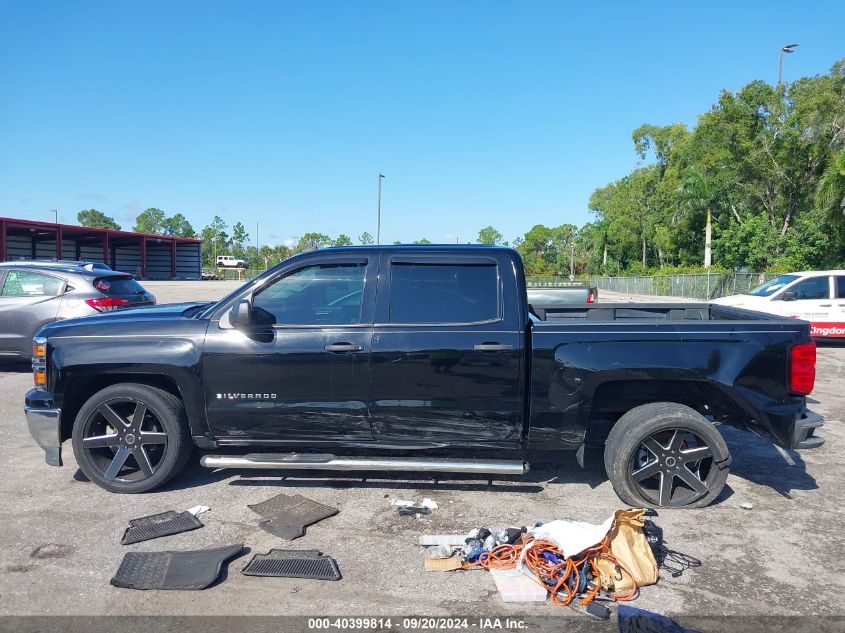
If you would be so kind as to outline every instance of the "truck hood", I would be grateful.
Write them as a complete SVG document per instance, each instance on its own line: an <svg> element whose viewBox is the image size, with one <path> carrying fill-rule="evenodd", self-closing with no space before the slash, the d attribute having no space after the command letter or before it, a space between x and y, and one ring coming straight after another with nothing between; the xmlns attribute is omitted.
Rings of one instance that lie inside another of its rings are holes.
<svg viewBox="0 0 845 633"><path fill-rule="evenodd" d="M189 309L198 306L210 304L212 302L184 302L186 303L166 304L147 307L118 310L105 313L57 321L46 325L37 334L41 336L68 336L101 334L107 335L119 330L128 333L133 331L146 330L145 325L150 324L165 333L164 321L178 322L183 321L195 321L184 316Z"/></svg>

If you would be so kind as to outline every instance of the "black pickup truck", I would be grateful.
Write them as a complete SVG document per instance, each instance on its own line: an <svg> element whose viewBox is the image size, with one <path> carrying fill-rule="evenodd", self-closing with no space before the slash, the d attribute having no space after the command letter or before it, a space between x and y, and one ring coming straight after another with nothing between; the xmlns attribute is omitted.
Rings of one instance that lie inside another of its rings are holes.
<svg viewBox="0 0 845 633"><path fill-rule="evenodd" d="M632 506L702 507L717 498L725 483L731 458L717 426L724 423L752 430L784 448L813 448L824 442L813 433L823 420L805 407L815 379L815 347L805 322L703 303L679 304L528 305L521 259L512 249L480 246L331 247L289 258L215 303L166 305L57 322L44 327L33 340L35 387L26 394L25 411L30 431L52 465L61 465L61 442L71 438L77 464L93 482L112 492L135 493L154 489L181 471L196 446L206 452L200 462L209 467L463 472L502 475L525 473L534 451L574 450L581 465L600 450L608 476L621 499ZM343 449L358 456L328 454Z"/></svg>

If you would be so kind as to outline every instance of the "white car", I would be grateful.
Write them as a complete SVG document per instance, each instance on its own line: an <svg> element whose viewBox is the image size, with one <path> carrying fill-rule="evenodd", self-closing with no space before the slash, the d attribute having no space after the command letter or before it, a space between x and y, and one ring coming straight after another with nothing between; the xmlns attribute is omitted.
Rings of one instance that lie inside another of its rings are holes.
<svg viewBox="0 0 845 633"><path fill-rule="evenodd" d="M217 267L246 268L248 268L248 263L246 260L237 258L232 256L221 255L216 257L216 263Z"/></svg>
<svg viewBox="0 0 845 633"><path fill-rule="evenodd" d="M779 315L805 320L811 322L811 336L820 338L833 337L845 338L845 270L833 270L829 271L813 271L784 274L757 287L745 294L728 296L711 301L713 303Z"/></svg>

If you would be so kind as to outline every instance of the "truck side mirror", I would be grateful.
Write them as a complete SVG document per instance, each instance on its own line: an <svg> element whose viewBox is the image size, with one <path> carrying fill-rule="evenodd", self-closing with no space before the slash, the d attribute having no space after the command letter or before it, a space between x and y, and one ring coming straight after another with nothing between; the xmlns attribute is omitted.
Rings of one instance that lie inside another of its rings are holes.
<svg viewBox="0 0 845 633"><path fill-rule="evenodd" d="M781 300L786 301L792 301L796 300L797 297L795 291L789 290L785 291L784 291L781 297Z"/></svg>
<svg viewBox="0 0 845 633"><path fill-rule="evenodd" d="M229 316L229 320L232 326L236 328L245 328L250 327L253 323L252 305L249 299L243 299L237 302L231 310Z"/></svg>

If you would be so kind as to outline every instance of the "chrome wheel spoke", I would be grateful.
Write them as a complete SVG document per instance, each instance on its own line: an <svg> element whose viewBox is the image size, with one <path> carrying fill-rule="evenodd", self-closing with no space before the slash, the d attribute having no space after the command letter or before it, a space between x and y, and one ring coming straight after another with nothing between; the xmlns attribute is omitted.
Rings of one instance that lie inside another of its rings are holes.
<svg viewBox="0 0 845 633"><path fill-rule="evenodd" d="M657 457L659 458L662 454L666 452L666 448L663 446L652 437L650 437L642 442L642 446L647 449Z"/></svg>
<svg viewBox="0 0 845 633"><path fill-rule="evenodd" d="M144 447L140 446L132 453L135 459L145 476L145 477L149 477L153 475L154 470Z"/></svg>
<svg viewBox="0 0 845 633"><path fill-rule="evenodd" d="M108 469L105 473L105 478L112 480L116 477L124 465L131 452L131 450L124 446L121 446L115 454L111 463Z"/></svg>
<svg viewBox="0 0 845 633"><path fill-rule="evenodd" d="M712 456L712 452L709 446L703 446L682 450L680 451L681 457L681 462L686 463L696 461Z"/></svg>
<svg viewBox="0 0 845 633"><path fill-rule="evenodd" d="M118 436L115 434L106 434L104 435L94 436L83 439L83 446L88 449L99 448L106 448L113 447L118 445Z"/></svg>
<svg viewBox="0 0 845 633"><path fill-rule="evenodd" d="M672 494L672 490L674 482L674 475L666 472L661 472L660 476L659 499L659 504L662 506L666 506L670 505Z"/></svg>
<svg viewBox="0 0 845 633"><path fill-rule="evenodd" d="M97 407L97 411L113 426L117 429L124 427L129 426L129 422L118 414L109 404L105 403Z"/></svg>
<svg viewBox="0 0 845 633"><path fill-rule="evenodd" d="M162 432L141 432L139 442L142 445L152 444L155 445L162 445L167 443L167 434Z"/></svg>
<svg viewBox="0 0 845 633"><path fill-rule="evenodd" d="M661 468L659 462L656 460L636 470L632 474L632 476L637 482L653 476L661 472Z"/></svg>
<svg viewBox="0 0 845 633"><path fill-rule="evenodd" d="M700 478L685 467L683 467L678 471L677 475L681 480L692 488L696 492L700 494L707 492L708 488L707 486Z"/></svg>
<svg viewBox="0 0 845 633"><path fill-rule="evenodd" d="M132 417L132 424L136 429L140 430L147 410L146 404L139 402L136 407Z"/></svg>
<svg viewBox="0 0 845 633"><path fill-rule="evenodd" d="M683 443L685 439L686 432L679 429L675 429L672 437L669 444L668 451L674 453L680 450Z"/></svg>

